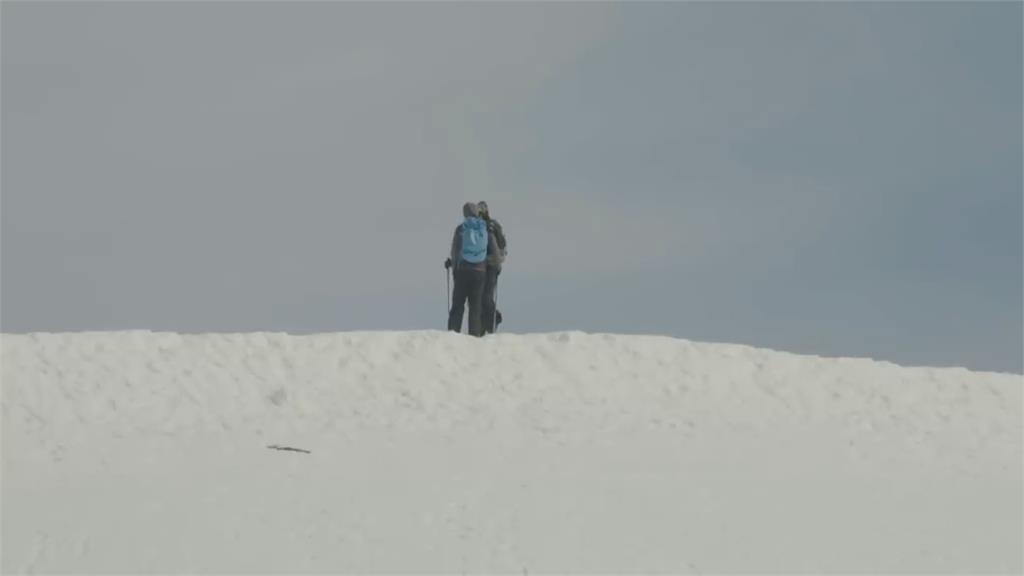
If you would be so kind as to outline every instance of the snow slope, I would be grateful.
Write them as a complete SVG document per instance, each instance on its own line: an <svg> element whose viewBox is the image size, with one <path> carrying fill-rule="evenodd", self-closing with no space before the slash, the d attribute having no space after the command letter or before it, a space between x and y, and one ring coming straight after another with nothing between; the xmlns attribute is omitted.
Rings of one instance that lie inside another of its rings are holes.
<svg viewBox="0 0 1024 576"><path fill-rule="evenodd" d="M774 573L1018 572L1022 571L1022 377L953 369L906 368L867 360L806 357L739 346L696 343L669 338L581 334L499 335L479 340L441 332L205 335L129 332L113 333L2 335L2 572L99 573L579 572ZM271 449L270 445L300 448L310 453Z"/></svg>

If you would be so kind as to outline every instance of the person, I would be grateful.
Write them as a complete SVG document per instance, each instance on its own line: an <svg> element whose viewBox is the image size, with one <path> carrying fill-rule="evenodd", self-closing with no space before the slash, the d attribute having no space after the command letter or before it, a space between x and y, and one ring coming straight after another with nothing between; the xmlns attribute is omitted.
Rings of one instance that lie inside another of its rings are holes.
<svg viewBox="0 0 1024 576"><path fill-rule="evenodd" d="M480 216L487 224L489 239L484 283L482 312L483 316L483 329L485 334L493 334L500 320L500 314L497 310L496 305L497 283L506 254L506 239L501 224L490 216L489 207L485 201L480 201L477 205Z"/></svg>
<svg viewBox="0 0 1024 576"><path fill-rule="evenodd" d="M466 304L468 300L468 334L475 336L483 336L482 309L483 292L486 275L489 235L486 222L480 218L477 204L468 201L463 207L464 221L456 227L453 237L450 256L445 262L445 267L453 269L455 281L451 308L449 312L448 327L450 331L461 332Z"/></svg>

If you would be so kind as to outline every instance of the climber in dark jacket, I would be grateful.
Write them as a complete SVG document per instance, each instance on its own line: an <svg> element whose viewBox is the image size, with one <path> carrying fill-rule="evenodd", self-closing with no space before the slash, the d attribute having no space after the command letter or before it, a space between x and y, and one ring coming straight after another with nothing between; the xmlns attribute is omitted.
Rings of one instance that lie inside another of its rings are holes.
<svg viewBox="0 0 1024 576"><path fill-rule="evenodd" d="M506 254L506 239L501 224L490 216L488 205L484 200L477 204L480 216L487 224L489 236L484 286L483 291L482 320L484 333L493 333L501 319L496 307L497 283Z"/></svg>

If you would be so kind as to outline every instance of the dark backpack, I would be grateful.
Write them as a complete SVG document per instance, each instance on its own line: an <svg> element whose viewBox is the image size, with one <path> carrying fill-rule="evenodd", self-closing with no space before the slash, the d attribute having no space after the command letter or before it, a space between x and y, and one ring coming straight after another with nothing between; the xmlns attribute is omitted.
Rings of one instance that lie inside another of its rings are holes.
<svg viewBox="0 0 1024 576"><path fill-rule="evenodd" d="M506 240L501 225L494 220L488 220L487 225L488 233L493 242L489 247L489 263L500 265L504 262L506 254Z"/></svg>

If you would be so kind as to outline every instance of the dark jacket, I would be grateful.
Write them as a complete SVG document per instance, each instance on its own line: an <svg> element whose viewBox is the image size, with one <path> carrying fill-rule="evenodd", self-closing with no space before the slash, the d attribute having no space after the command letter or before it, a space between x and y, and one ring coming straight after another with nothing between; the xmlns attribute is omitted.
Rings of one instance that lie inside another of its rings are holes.
<svg viewBox="0 0 1024 576"><path fill-rule="evenodd" d="M501 225L498 221L491 218L488 205L486 201L481 201L477 203L477 213L487 222L489 235L488 246L487 267L492 270L496 270L500 272L501 268L507 254L507 242Z"/></svg>
<svg viewBox="0 0 1024 576"><path fill-rule="evenodd" d="M488 248L488 254L486 262L487 266L500 270L505 259L507 252L506 248L507 244L506 240L502 227L498 221L493 219L487 218L488 229L489 233Z"/></svg>

